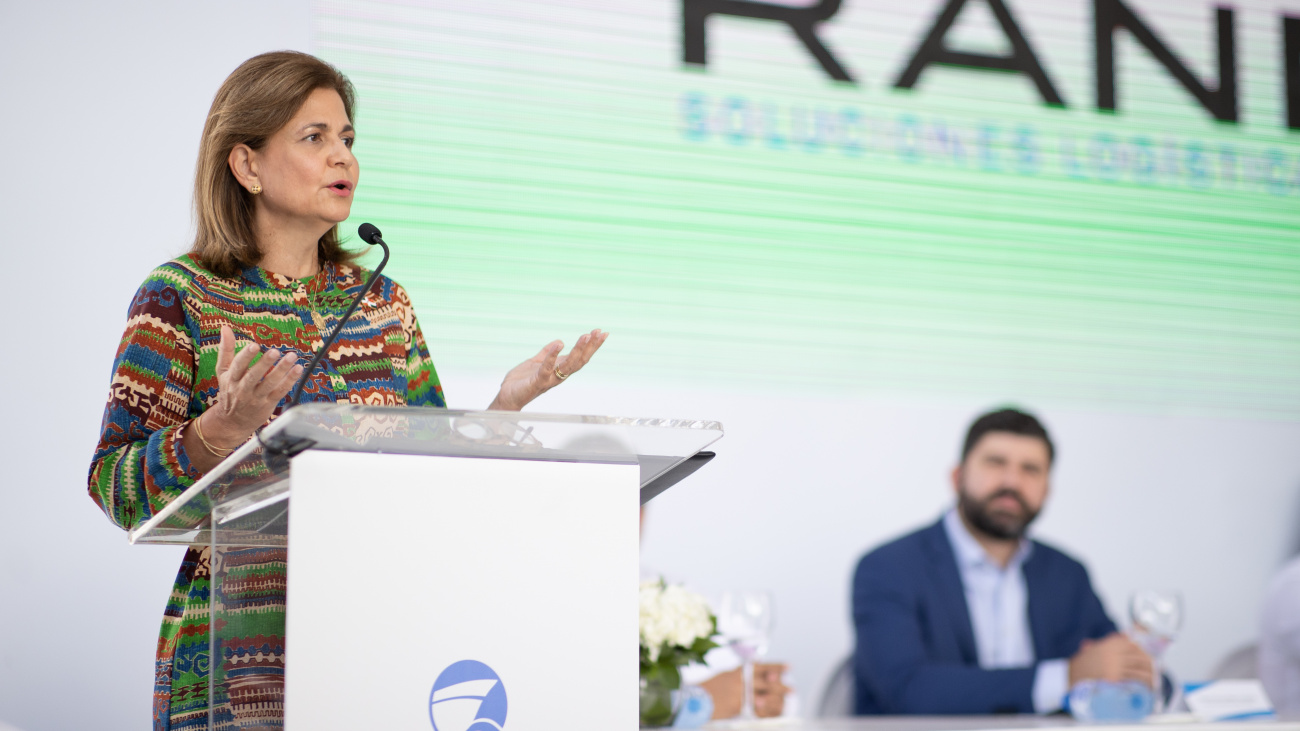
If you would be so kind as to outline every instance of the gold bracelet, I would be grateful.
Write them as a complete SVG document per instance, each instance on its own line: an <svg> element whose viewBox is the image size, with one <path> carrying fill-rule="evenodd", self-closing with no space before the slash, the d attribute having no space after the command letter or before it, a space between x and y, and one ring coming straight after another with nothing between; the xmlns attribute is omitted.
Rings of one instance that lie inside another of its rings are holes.
<svg viewBox="0 0 1300 731"><path fill-rule="evenodd" d="M200 422L200 418L196 417L192 421L196 435L200 441L209 452L218 457L224 458L234 451L236 448L224 449L216 448L206 440L201 430Z"/></svg>

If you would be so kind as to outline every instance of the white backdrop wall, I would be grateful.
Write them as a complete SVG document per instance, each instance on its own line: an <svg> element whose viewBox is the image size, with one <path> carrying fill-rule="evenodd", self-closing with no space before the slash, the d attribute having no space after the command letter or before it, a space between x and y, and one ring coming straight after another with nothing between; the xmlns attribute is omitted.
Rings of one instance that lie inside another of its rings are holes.
<svg viewBox="0 0 1300 731"><path fill-rule="evenodd" d="M0 721L24 729L140 729L148 723L156 628L181 552L167 547L131 547L86 496L85 474L96 437L109 369L129 297L150 267L184 250L190 231L189 200L194 156L204 114L219 83L240 61L260 51L309 47L310 3L298 0L274 4L6 3L0 7L0 125L8 165L0 183L8 240L12 305L0 367L8 392L0 489L9 518L0 532ZM687 390L634 385L601 376L599 358L582 376L538 401L537 411L718 418L728 427L716 462L651 505L644 538L643 563L712 595L730 587L768 587L777 594L778 624L771 656L790 661L808 706L831 668L851 648L847 587L855 560L871 546L936 518L951 500L946 477L970 418L1006 397L994 392L961 399L833 399L792 391L774 397L739 389ZM1253 639L1260 595L1270 573L1297 548L1300 509L1300 424L1095 412L1036 402L1060 449L1053 496L1037 533L1086 560L1113 616L1122 617L1124 598L1140 587L1174 587L1186 593L1188 609L1185 637L1171 650L1170 664L1185 677L1203 677L1226 651ZM437 332L428 333L452 407L478 408L490 401L498 375L440 357ZM519 342L520 359L542 344ZM416 302L423 311L439 309L439 302Z"/></svg>
<svg viewBox="0 0 1300 731"><path fill-rule="evenodd" d="M9 384L0 483L8 519L0 536L0 720L25 731L65 729L134 730L149 728L153 654L163 608L183 552L169 547L131 547L86 495L86 473L96 440L113 357L131 295L150 268L183 251L190 236L190 197L198 138L215 89L242 59L263 51L283 48L308 49L310 6L305 0L271 3L240 1L218 3L112 2L0 2L0 134L6 142L5 170L0 180L3 219L12 229L6 259L12 271L10 292L17 309L4 330L3 382Z"/></svg>

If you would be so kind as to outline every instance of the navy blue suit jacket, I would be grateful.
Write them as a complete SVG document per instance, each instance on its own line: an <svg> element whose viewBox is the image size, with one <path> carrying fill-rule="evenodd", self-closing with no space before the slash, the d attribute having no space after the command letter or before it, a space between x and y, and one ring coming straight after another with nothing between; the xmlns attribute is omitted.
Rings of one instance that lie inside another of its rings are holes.
<svg viewBox="0 0 1300 731"><path fill-rule="evenodd" d="M860 560L853 581L853 614L857 637L854 662L857 714L972 714L1034 712L1032 692L1036 668L981 670L961 578L953 549L941 521L870 552ZM1116 630L1093 590L1085 567L1061 552L1036 541L1022 568L1028 592L1028 618L1037 661L1071 657L1085 638L1100 638Z"/></svg>

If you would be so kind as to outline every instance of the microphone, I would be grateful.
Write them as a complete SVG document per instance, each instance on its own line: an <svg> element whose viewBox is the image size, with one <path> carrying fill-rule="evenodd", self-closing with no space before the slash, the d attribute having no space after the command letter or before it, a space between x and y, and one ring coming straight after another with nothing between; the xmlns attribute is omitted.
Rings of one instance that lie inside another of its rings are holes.
<svg viewBox="0 0 1300 731"><path fill-rule="evenodd" d="M360 237L370 245L379 245L383 250L383 257L379 265L369 276L364 287L355 297L343 315L336 324L301 376L294 389L287 408L295 407L300 401L305 384L321 360L329 350L345 324L354 313L365 295L369 291L388 262L390 252L377 227L369 223L362 223L358 230Z"/></svg>
<svg viewBox="0 0 1300 731"><path fill-rule="evenodd" d="M372 245L378 244L384 247L386 252L387 248L382 240L380 230L372 224L367 222L360 225L358 232L363 240Z"/></svg>

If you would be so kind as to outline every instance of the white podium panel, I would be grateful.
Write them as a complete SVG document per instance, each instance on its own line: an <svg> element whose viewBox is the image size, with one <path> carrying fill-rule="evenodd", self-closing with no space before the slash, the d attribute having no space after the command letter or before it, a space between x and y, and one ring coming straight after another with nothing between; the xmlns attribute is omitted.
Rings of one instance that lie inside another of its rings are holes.
<svg viewBox="0 0 1300 731"><path fill-rule="evenodd" d="M638 715L638 518L640 475L638 465L382 454L308 450L294 459L291 477L288 606L286 625L293 661L286 667L285 720L288 731L378 729L389 731L486 731L493 728L600 730L634 729Z"/></svg>

